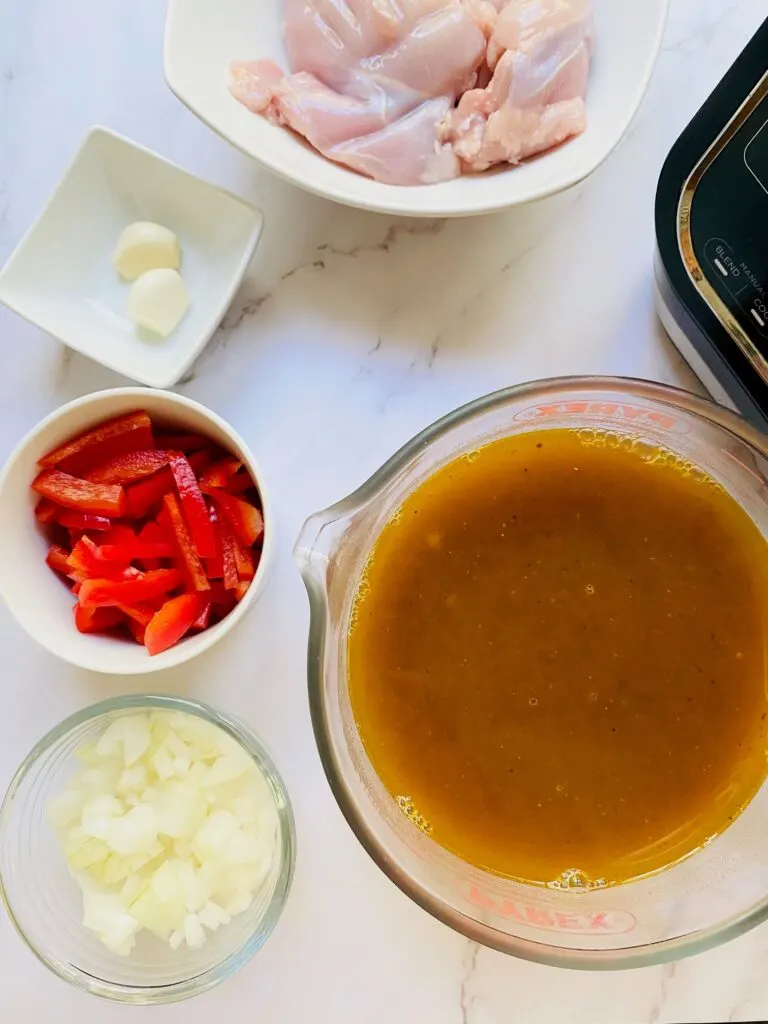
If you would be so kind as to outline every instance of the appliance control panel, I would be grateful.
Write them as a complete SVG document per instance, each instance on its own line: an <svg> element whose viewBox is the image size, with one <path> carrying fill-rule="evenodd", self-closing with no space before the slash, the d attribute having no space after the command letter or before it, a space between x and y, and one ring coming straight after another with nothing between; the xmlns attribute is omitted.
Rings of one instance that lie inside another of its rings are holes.
<svg viewBox="0 0 768 1024"><path fill-rule="evenodd" d="M707 280L763 357L768 358L768 95L766 95L706 169L696 186L691 204L690 219L691 242L700 267Z"/></svg>

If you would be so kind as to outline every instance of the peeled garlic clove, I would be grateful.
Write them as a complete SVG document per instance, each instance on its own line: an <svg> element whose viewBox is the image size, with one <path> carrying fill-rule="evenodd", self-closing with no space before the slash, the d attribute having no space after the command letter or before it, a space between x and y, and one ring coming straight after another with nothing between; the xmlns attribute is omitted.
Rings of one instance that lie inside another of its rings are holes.
<svg viewBox="0 0 768 1024"><path fill-rule="evenodd" d="M177 237L171 230L156 223L142 221L133 223L122 232L112 256L113 264L120 275L127 280L134 280L147 271L159 268L167 268L178 270L180 263L180 249Z"/></svg>
<svg viewBox="0 0 768 1024"><path fill-rule="evenodd" d="M128 307L130 316L139 326L144 327L164 337L168 336L176 327L184 315L189 305L188 293L183 280L176 270L165 268L151 270L143 274L135 280L129 292Z"/></svg>

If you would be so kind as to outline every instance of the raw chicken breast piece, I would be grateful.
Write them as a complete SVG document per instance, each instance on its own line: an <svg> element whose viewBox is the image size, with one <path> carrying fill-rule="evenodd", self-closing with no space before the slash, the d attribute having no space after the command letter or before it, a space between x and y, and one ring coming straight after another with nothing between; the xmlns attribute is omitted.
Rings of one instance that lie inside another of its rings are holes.
<svg viewBox="0 0 768 1024"><path fill-rule="evenodd" d="M484 60L487 41L473 14L458 0L285 0L285 38L293 74L285 77L272 62L243 62L231 68L230 90L246 106L297 132L330 158L387 183L413 184L456 176L459 162L438 138L440 124L461 92L475 84L477 69Z"/></svg>
<svg viewBox="0 0 768 1024"><path fill-rule="evenodd" d="M422 31L421 23L440 12L462 8L460 0L381 0L284 0L284 35L291 71L308 71L321 81L338 91L347 91L348 74L364 61L385 55L389 50L407 48L411 33L418 38ZM444 42L433 32L431 38L432 51L425 53L433 68L437 68L439 59L455 64L458 58L450 52L451 41ZM440 95L439 89L432 87L427 94L431 96ZM411 84L406 78L404 84Z"/></svg>
<svg viewBox="0 0 768 1024"><path fill-rule="evenodd" d="M410 185L445 180L464 170L481 171L497 163L515 163L550 148L583 131L586 125L585 99L593 31L590 0L284 0L284 34L292 74L285 75L272 61L240 62L231 67L230 90L247 107L300 134L328 158L385 183Z"/></svg>
<svg viewBox="0 0 768 1024"><path fill-rule="evenodd" d="M422 105L393 124L376 133L343 143L327 151L325 155L379 181L390 184L407 185L430 184L455 178L459 172L459 162L451 147L437 142L436 126L444 119L453 103L448 97L425 101Z"/></svg>
<svg viewBox="0 0 768 1024"><path fill-rule="evenodd" d="M533 56L554 48L576 49L582 42L591 49L593 33L593 18L590 0L508 0L499 10L488 47L488 64L493 69L504 52L510 50Z"/></svg>
<svg viewBox="0 0 768 1024"><path fill-rule="evenodd" d="M507 0L497 0L497 4L490 0L462 0L463 5L470 14L479 28L487 39L491 36L499 11Z"/></svg>
<svg viewBox="0 0 768 1024"><path fill-rule="evenodd" d="M496 65L488 87L467 91L446 119L443 137L451 142L465 169L479 171L501 162L515 163L550 148L583 131L586 126L586 111L583 99L587 84L592 36L592 18L587 0L510 0L499 15L488 46L489 63ZM503 44L510 44L499 59Z"/></svg>
<svg viewBox="0 0 768 1024"><path fill-rule="evenodd" d="M261 61L235 61L230 65L229 80L229 89L233 96L254 113L264 113L271 103L275 89L283 80L284 74L281 68L272 61L265 60Z"/></svg>
<svg viewBox="0 0 768 1024"><path fill-rule="evenodd" d="M262 108L271 119L296 131L323 153L339 143L377 132L394 122L420 104L421 95L388 80L367 77L357 92L368 92L365 100L335 92L309 73L301 72L281 79L273 89L268 109Z"/></svg>
<svg viewBox="0 0 768 1024"><path fill-rule="evenodd" d="M389 49L360 61L360 69L398 81L428 97L449 96L453 99L475 84L475 73L485 54L485 38L469 11L459 2L448 4L417 21L411 32Z"/></svg>

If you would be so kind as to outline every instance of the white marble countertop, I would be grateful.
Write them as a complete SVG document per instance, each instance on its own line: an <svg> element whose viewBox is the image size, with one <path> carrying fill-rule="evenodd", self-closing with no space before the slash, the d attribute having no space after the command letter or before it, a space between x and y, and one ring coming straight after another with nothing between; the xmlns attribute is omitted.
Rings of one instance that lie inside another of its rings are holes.
<svg viewBox="0 0 768 1024"><path fill-rule="evenodd" d="M162 67L163 9L159 0L27 0L0 6L0 264L38 212L91 123L107 124L259 204L266 213L266 232L248 278L224 324L180 389L229 418L256 450L276 499L279 533L276 570L268 591L246 624L208 654L151 682L156 688L210 700L248 718L271 748L293 797L299 840L297 872L289 904L273 937L255 960L222 987L190 1003L152 1010L160 1024L197 1024L213 1015L232 1024L452 1024L661 1024L768 1019L768 926L707 955L664 967L612 974L579 974L530 965L475 946L429 918L384 878L359 847L335 806L317 759L305 697L306 598L291 558L292 543L304 518L353 489L414 432L458 404L503 385L558 374L615 372L696 386L655 322L652 306L653 200L658 171L671 144L766 15L765 0L674 0L665 45L648 97L622 146L587 183L563 195L501 216L443 223L398 221L344 209L295 190L262 171L199 123L165 88ZM102 697L147 686L147 680L95 676L67 666L43 651L0 609L4 702L0 736L0 788L40 734L73 710ZM46 413L74 396L125 382L0 308L0 459ZM0 910L0 1021L120 1023L151 1011L103 1004L58 982L25 950Z"/></svg>

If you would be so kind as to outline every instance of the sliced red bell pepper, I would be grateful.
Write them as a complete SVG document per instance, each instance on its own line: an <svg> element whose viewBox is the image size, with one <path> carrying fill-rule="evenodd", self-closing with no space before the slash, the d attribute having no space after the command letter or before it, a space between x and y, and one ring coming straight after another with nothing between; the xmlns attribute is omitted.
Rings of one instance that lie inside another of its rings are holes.
<svg viewBox="0 0 768 1024"><path fill-rule="evenodd" d="M121 603L115 606L127 619L137 622L144 627L148 625L157 610L155 603L147 603L135 605L130 605Z"/></svg>
<svg viewBox="0 0 768 1024"><path fill-rule="evenodd" d="M223 580L226 590L235 590L239 581L235 551L236 541L230 530L229 525L220 518L217 524L217 529L222 555Z"/></svg>
<svg viewBox="0 0 768 1024"><path fill-rule="evenodd" d="M263 536L264 528L263 517L259 509L246 501L222 490L218 490L212 496L214 500L232 528L236 537L245 547L249 548Z"/></svg>
<svg viewBox="0 0 768 1024"><path fill-rule="evenodd" d="M179 554L181 562L185 568L191 584L196 591L204 591L210 589L210 584L207 578L202 564L193 544L179 501L175 494L169 493L163 497L164 507L161 516L165 517Z"/></svg>
<svg viewBox="0 0 768 1024"><path fill-rule="evenodd" d="M170 544L142 544L136 537L132 544L101 544L98 549L98 556L106 562L134 562L138 559L151 558L171 558L173 554L173 549Z"/></svg>
<svg viewBox="0 0 768 1024"><path fill-rule="evenodd" d="M161 568L163 559L173 559L176 554L176 549L168 533L159 523L150 521L140 530L137 543L140 554L136 557L146 571ZM155 552L154 556L149 552Z"/></svg>
<svg viewBox="0 0 768 1024"><path fill-rule="evenodd" d="M214 579L222 579L224 574L218 515L215 508L209 498L206 503L213 527L216 546L216 551L214 555L203 560L207 577L211 580Z"/></svg>
<svg viewBox="0 0 768 1024"><path fill-rule="evenodd" d="M211 452L210 447L187 455L189 463L197 478L204 471L211 461Z"/></svg>
<svg viewBox="0 0 768 1024"><path fill-rule="evenodd" d="M192 627L200 614L201 608L201 600L197 594L184 594L167 601L153 617L145 631L145 645L149 654L154 656L176 644Z"/></svg>
<svg viewBox="0 0 768 1024"><path fill-rule="evenodd" d="M79 596L80 603L86 607L114 606L119 604L135 606L170 592L182 584L183 580L181 572L177 569L159 569L145 574L137 573L135 578L119 581L102 578L85 580L82 585Z"/></svg>
<svg viewBox="0 0 768 1024"><path fill-rule="evenodd" d="M210 440L204 436L194 433L186 433L160 432L158 435L158 443L167 450L172 450L186 453L195 452L210 445Z"/></svg>
<svg viewBox="0 0 768 1024"><path fill-rule="evenodd" d="M241 495L250 490L257 490L251 476L245 470L241 470L233 476L227 481L225 489L230 494L237 495Z"/></svg>
<svg viewBox="0 0 768 1024"><path fill-rule="evenodd" d="M217 549L214 531L209 512L190 463L184 455L177 453L169 453L169 462L184 513L195 547L197 555L202 558L214 557Z"/></svg>
<svg viewBox="0 0 768 1024"><path fill-rule="evenodd" d="M46 559L46 562L51 569L66 576L73 574L73 570L68 561L69 556L67 551L59 545L54 544L50 546Z"/></svg>
<svg viewBox="0 0 768 1024"><path fill-rule="evenodd" d="M126 558L130 561L151 559L156 560L173 557L174 551L171 542L155 543L143 542L137 537L131 546L111 545L102 545L99 550L101 557L107 560L122 560Z"/></svg>
<svg viewBox="0 0 768 1024"><path fill-rule="evenodd" d="M175 552L170 536L158 522L147 522L138 534L136 552L135 557L144 560L149 558L153 559L172 558Z"/></svg>
<svg viewBox="0 0 768 1024"><path fill-rule="evenodd" d="M125 572L128 568L130 560L105 559L101 554L101 550L88 535L84 534L77 542L68 557L69 571L88 578L98 578L121 579L125 577Z"/></svg>
<svg viewBox="0 0 768 1024"><path fill-rule="evenodd" d="M192 626L193 630L202 631L207 629L210 621L212 602L210 598L204 595L200 595L200 602L201 606L200 611Z"/></svg>
<svg viewBox="0 0 768 1024"><path fill-rule="evenodd" d="M174 554L174 549L171 543L162 530L157 524L151 523L145 526L137 537L131 530L126 531L128 535L119 539L114 538L115 542L102 544L98 549L99 557L109 561L122 561L129 563L136 560L172 558ZM148 526L155 529L148 532Z"/></svg>
<svg viewBox="0 0 768 1024"><path fill-rule="evenodd" d="M164 467L168 462L168 452L164 450L150 449L151 450L129 452L111 459L86 473L86 479L94 482L107 483L119 483L126 484L149 476Z"/></svg>
<svg viewBox="0 0 768 1024"><path fill-rule="evenodd" d="M84 512L105 516L121 516L125 509L126 499L124 489L119 485L98 484L85 481L56 469L44 469L32 484L33 490L62 506Z"/></svg>
<svg viewBox="0 0 768 1024"><path fill-rule="evenodd" d="M149 521L143 526L139 532L138 537L144 542L152 544L160 544L169 542L169 535L167 531L161 524L156 521Z"/></svg>
<svg viewBox="0 0 768 1024"><path fill-rule="evenodd" d="M57 519L57 514L61 511L55 503L46 498L42 498L37 504L35 510L35 517L38 522L42 524L49 524L53 522Z"/></svg>
<svg viewBox="0 0 768 1024"><path fill-rule="evenodd" d="M211 621L219 621L225 617L236 605L235 591L226 589L223 583L219 581L214 581L211 585L211 599L212 603L211 614Z"/></svg>
<svg viewBox="0 0 768 1024"><path fill-rule="evenodd" d="M235 589L235 595L238 602L242 600L249 588L250 582L246 580L240 581Z"/></svg>
<svg viewBox="0 0 768 1024"><path fill-rule="evenodd" d="M220 553L212 558L203 559L203 562L206 574L209 580L222 579L224 575L223 559Z"/></svg>
<svg viewBox="0 0 768 1024"><path fill-rule="evenodd" d="M250 548L245 548L234 538L234 553L238 576L241 581L249 581L254 578L255 572L253 559Z"/></svg>
<svg viewBox="0 0 768 1024"><path fill-rule="evenodd" d="M221 605L225 606L233 603L233 596L225 586L222 581L212 581L211 585L210 596L212 602L214 606Z"/></svg>
<svg viewBox="0 0 768 1024"><path fill-rule="evenodd" d="M84 531L90 530L95 531L106 531L111 529L113 524L109 518L76 511L71 509L63 509L58 512L57 519L58 523L70 529Z"/></svg>
<svg viewBox="0 0 768 1024"><path fill-rule="evenodd" d="M241 460L234 456L229 456L210 465L200 477L200 489L205 493L211 488L228 488L230 482L241 468L243 464Z"/></svg>
<svg viewBox="0 0 768 1024"><path fill-rule="evenodd" d="M41 467L56 467L71 473L82 472L126 452L155 447L152 435L152 425L148 414L143 411L136 411L103 423L56 448L39 460Z"/></svg>
<svg viewBox="0 0 768 1024"><path fill-rule="evenodd" d="M87 608L82 606L78 603L74 607L74 616L76 628L82 633L91 633L102 632L116 627L125 621L122 612L116 608L107 607Z"/></svg>
<svg viewBox="0 0 768 1024"><path fill-rule="evenodd" d="M110 575L105 563L101 562L98 556L98 547L86 536L82 536L75 544L67 558L68 572L74 572L85 578L92 577L106 576ZM98 569L104 563L106 567L104 573L99 573Z"/></svg>
<svg viewBox="0 0 768 1024"><path fill-rule="evenodd" d="M145 640L145 632L146 628L142 623L130 618L127 621L128 628L135 641L142 646L144 646Z"/></svg>
<svg viewBox="0 0 768 1024"><path fill-rule="evenodd" d="M135 539L135 533L133 528L129 525L125 523L116 523L111 526L110 530L99 537L100 544L121 545L131 544Z"/></svg>
<svg viewBox="0 0 768 1024"><path fill-rule="evenodd" d="M176 550L171 539L170 532L162 527L159 522L150 522L143 524L138 535L142 551L155 551L160 553L156 555L140 555L139 560L144 569L158 569L163 567L163 558L175 558Z"/></svg>
<svg viewBox="0 0 768 1024"><path fill-rule="evenodd" d="M161 503L163 496L174 489L174 479L170 468L166 467L157 473L138 483L126 487L127 515L132 518L140 519L145 517L153 508Z"/></svg>
<svg viewBox="0 0 768 1024"><path fill-rule="evenodd" d="M227 590L235 590L240 579L238 566L242 564L245 571L247 567L247 559L226 518L219 514L214 504L211 503L210 512L215 527L218 546L221 556L221 577Z"/></svg>

